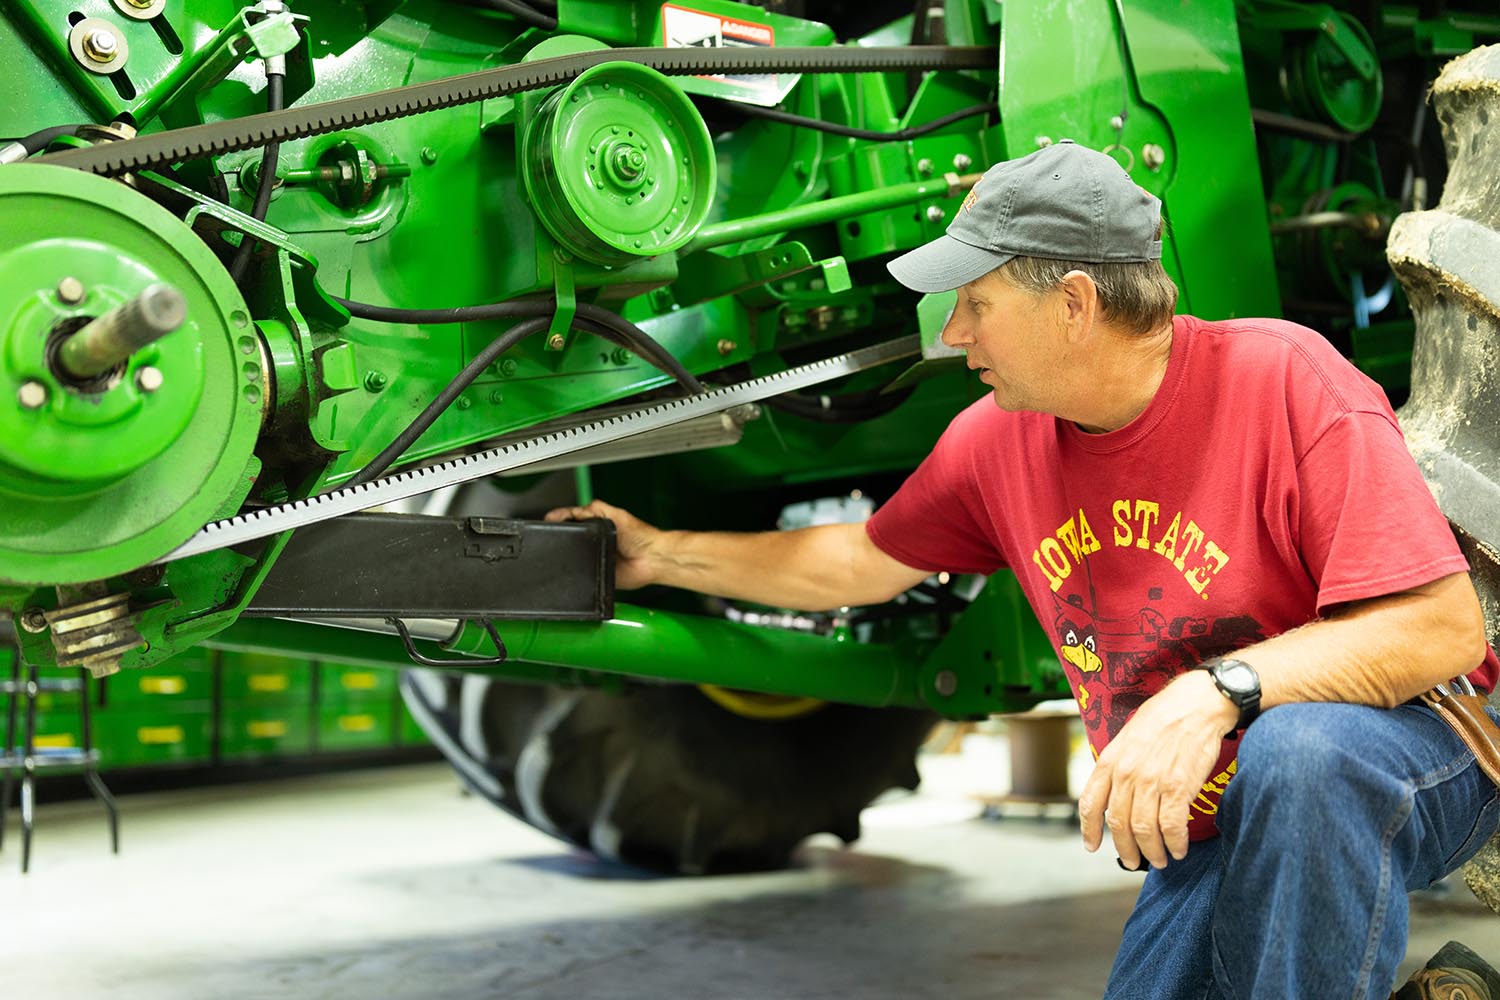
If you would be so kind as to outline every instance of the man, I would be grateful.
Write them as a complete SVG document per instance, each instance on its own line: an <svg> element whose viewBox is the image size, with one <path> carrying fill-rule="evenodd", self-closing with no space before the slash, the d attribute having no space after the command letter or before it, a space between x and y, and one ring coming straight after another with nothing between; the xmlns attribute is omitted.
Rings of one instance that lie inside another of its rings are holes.
<svg viewBox="0 0 1500 1000"><path fill-rule="evenodd" d="M1487 691L1500 673L1462 555L1411 458L1383 393L1314 332L1276 319L1210 323L1174 314L1176 291L1160 265L1160 205L1107 156L1065 142L989 169L943 236L888 265L900 282L923 293L958 289L958 303L942 334L993 391L958 415L924 463L868 523L749 535L660 531L605 503L550 512L549 519L607 516L618 526L620 587L662 583L765 604L810 610L883 602L935 572L1015 571L1039 620L1051 627L1098 763L1079 800L1083 840L1092 852L1108 837L1125 868L1150 868L1111 973L1108 997L1387 997L1406 946L1408 890L1432 884L1468 859L1500 826L1496 790L1462 742L1416 695L1462 674Z"/></svg>

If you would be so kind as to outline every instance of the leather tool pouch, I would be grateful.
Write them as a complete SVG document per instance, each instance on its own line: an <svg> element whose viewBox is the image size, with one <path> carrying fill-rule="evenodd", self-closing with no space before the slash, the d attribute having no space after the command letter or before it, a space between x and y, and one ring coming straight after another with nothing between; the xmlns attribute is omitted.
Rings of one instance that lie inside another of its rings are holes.
<svg viewBox="0 0 1500 1000"><path fill-rule="evenodd" d="M1500 729L1485 711L1487 700L1484 695L1459 693L1448 689L1447 685L1441 685L1420 695L1423 702L1431 706L1473 752L1481 769L1491 781L1500 787Z"/></svg>

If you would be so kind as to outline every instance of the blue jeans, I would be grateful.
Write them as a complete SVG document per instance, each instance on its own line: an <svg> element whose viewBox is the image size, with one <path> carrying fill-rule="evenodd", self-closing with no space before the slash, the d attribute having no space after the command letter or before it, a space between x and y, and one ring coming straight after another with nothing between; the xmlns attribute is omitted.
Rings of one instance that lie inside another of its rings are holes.
<svg viewBox="0 0 1500 1000"><path fill-rule="evenodd" d="M1220 837L1192 844L1186 858L1149 873L1125 929L1107 989L1106 1000L1243 1000L1307 998L1387 1000L1408 939L1408 891L1428 887L1470 859L1500 827L1500 796L1466 747L1430 708L1409 704L1390 710L1343 704L1293 704L1269 709L1245 732L1237 770L1219 804Z"/></svg>

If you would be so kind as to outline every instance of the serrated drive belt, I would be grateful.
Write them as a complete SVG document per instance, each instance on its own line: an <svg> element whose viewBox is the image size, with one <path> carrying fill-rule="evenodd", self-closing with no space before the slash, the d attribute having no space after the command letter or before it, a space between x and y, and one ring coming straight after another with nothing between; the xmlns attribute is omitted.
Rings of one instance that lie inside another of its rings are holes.
<svg viewBox="0 0 1500 1000"><path fill-rule="evenodd" d="M49 154L37 161L111 176L259 146L272 141L288 141L565 83L591 67L609 62L626 61L644 65L668 75L918 71L995 68L999 56L989 47L908 46L863 48L839 46L709 50L693 48L618 48L543 59L321 103L173 130Z"/></svg>
<svg viewBox="0 0 1500 1000"><path fill-rule="evenodd" d="M276 506L254 510L209 525L157 562L166 562L266 537L280 532L434 491L592 446L607 443L690 419L813 385L919 353L920 338L911 336L703 393L677 399L430 466Z"/></svg>
<svg viewBox="0 0 1500 1000"><path fill-rule="evenodd" d="M647 48L620 48L544 59L369 94L62 151L41 157L39 161L109 176L350 128L565 83L588 69L607 62L630 61L670 75L853 72L994 68L998 55L989 47L906 46L902 47L826 47L720 50ZM809 386L917 353L919 341L913 336L690 397L672 401L364 484L246 513L207 526L158 562L166 562L258 539L348 513L364 510Z"/></svg>

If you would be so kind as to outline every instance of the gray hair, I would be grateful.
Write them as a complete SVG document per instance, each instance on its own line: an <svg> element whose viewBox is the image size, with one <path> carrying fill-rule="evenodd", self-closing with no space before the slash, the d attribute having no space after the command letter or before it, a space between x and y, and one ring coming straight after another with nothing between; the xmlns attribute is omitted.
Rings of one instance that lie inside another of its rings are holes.
<svg viewBox="0 0 1500 1000"><path fill-rule="evenodd" d="M1058 287L1066 273L1076 270L1087 274L1097 286L1102 318L1134 334L1145 334L1158 329L1172 319L1179 291L1159 261L1091 263L1017 256L993 272L1014 286L1040 295Z"/></svg>

